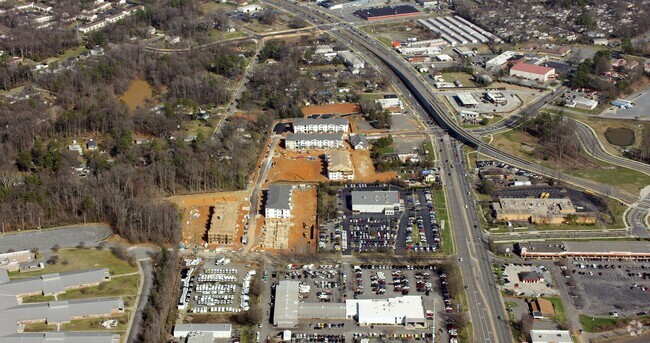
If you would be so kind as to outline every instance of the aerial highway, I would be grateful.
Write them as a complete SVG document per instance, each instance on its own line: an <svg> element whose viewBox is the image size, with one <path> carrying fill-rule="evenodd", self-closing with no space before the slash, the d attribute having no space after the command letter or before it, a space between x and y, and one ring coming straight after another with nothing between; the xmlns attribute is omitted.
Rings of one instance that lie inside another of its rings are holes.
<svg viewBox="0 0 650 343"><path fill-rule="evenodd" d="M408 97L405 101L415 109L417 114L426 116L424 122L430 124L429 129L443 141L436 142L440 149L440 159L447 161L443 169L447 173L445 184L448 188L449 208L454 209L450 213L456 237L457 255L462 262L461 267L471 266L471 268L461 268L461 275L466 288L470 317L472 324L472 333L473 341L494 343L499 342L513 342L509 326L503 318L507 318L502 302L499 291L495 285L491 264L471 194L470 186L465 173L462 158L461 145L434 124L429 116L430 110L426 110L426 103L417 100L413 93L400 78L394 78L396 85L400 91ZM360 47L359 40L367 39L356 35L344 36L345 30L335 31L330 34L355 48ZM305 13L305 20L312 19L315 14L293 3L281 3L297 13ZM327 17L319 15L320 21L331 20ZM388 73L390 78L395 75Z"/></svg>

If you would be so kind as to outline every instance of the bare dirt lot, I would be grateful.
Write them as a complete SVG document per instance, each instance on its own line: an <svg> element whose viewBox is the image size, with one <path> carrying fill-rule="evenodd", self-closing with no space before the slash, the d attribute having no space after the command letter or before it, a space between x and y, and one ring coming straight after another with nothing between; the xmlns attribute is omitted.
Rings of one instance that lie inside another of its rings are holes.
<svg viewBox="0 0 650 343"><path fill-rule="evenodd" d="M302 113L306 116L321 114L331 114L346 115L358 113L361 111L359 104L349 103L342 103L338 104L315 106L306 106L301 108Z"/></svg>
<svg viewBox="0 0 650 343"><path fill-rule="evenodd" d="M291 252L301 254L312 253L316 253L318 235L316 219L317 211L317 190L315 186L311 186L308 188L294 188L292 197L293 199L294 208L299 208L299 210L293 212L294 215L292 219L293 225L290 231L289 238L289 248Z"/></svg>
<svg viewBox="0 0 650 343"><path fill-rule="evenodd" d="M206 244L205 236L208 225L209 208L218 204L226 205L226 207L231 208L230 204L234 204L237 208L237 212L231 214L237 219L228 219L227 222L236 223L237 237L243 229L241 225L243 218L247 213L243 208L250 205L249 204L246 192L221 192L176 196L168 198L169 201L175 204L181 209L183 216L181 225L182 231L182 242L184 245L197 244Z"/></svg>
<svg viewBox="0 0 650 343"><path fill-rule="evenodd" d="M271 183L285 181L291 181L298 182L302 181L311 182L325 182L328 180L324 173L325 168L323 160L320 156L324 154L324 151L310 151L310 154L305 153L291 152L279 147L274 157L272 166L268 174L266 182Z"/></svg>
<svg viewBox="0 0 650 343"><path fill-rule="evenodd" d="M355 180L361 182L376 182L374 181L385 182L397 177L397 173L392 171L379 173L375 170L372 159L371 159L369 150L351 150L350 153L351 160L355 170Z"/></svg>

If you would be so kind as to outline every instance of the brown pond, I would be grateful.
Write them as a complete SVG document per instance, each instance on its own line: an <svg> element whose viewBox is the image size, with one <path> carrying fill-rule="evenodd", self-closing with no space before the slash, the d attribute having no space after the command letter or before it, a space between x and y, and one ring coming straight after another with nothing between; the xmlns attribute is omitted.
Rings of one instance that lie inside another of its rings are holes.
<svg viewBox="0 0 650 343"><path fill-rule="evenodd" d="M634 131L627 128L609 128L604 133L606 140L611 144L621 146L629 146L634 144L635 139L635 135Z"/></svg>
<svg viewBox="0 0 650 343"><path fill-rule="evenodd" d="M129 87L123 95L119 97L119 100L122 100L131 111L135 109L139 106L142 106L146 99L151 98L153 89L146 81L138 79L132 81Z"/></svg>

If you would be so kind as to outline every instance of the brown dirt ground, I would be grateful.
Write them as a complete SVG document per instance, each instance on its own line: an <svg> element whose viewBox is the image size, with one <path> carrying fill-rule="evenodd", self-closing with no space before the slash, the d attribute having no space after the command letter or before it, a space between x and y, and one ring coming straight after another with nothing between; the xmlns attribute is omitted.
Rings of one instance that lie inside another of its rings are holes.
<svg viewBox="0 0 650 343"><path fill-rule="evenodd" d="M243 233L243 221L244 215L249 214L242 208L250 205L248 201L244 201L248 195L244 192L215 192L189 195L173 196L167 199L171 202L175 204L181 209L183 216L181 225L182 231L182 242L184 245L193 244L203 244L207 243L204 238L207 228L209 211L210 207L219 202L233 202L238 204L238 212L236 221L238 238ZM240 243L236 243L234 248L239 248ZM209 247L216 248L216 245ZM237 238L236 242L240 242Z"/></svg>
<svg viewBox="0 0 650 343"><path fill-rule="evenodd" d="M373 182L377 181L384 182L388 181L397 177L397 173L392 171L379 173L375 170L372 159L371 159L369 150L350 150L350 155L352 163L355 169L355 181L364 182Z"/></svg>
<svg viewBox="0 0 650 343"><path fill-rule="evenodd" d="M306 116L317 114L334 114L345 115L352 114L360 112L360 105L353 103L342 103L338 104L315 106L306 106L301 108L302 113Z"/></svg>
<svg viewBox="0 0 650 343"><path fill-rule="evenodd" d="M300 209L293 211L294 216L292 220L294 224L289 234L289 251L296 253L303 254L316 252L318 237L318 233L316 220L317 208L317 189L313 186L307 189L302 189L294 188L292 197L293 199L294 209ZM314 226L314 239L310 239L310 228ZM305 225L307 229L302 229ZM306 237L302 236L305 232Z"/></svg>
<svg viewBox="0 0 650 343"><path fill-rule="evenodd" d="M282 148L278 147L273 160L273 165L269 171L266 182L270 183L282 181L292 181L324 182L329 181L324 174L324 162L319 156L324 154L326 151L312 151L308 154L289 151ZM316 160L308 160L306 156L316 157Z"/></svg>

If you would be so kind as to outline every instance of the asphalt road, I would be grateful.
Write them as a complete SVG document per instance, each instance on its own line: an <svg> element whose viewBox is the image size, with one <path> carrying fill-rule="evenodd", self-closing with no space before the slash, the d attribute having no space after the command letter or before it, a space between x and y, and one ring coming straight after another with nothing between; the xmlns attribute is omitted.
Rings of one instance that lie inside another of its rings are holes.
<svg viewBox="0 0 650 343"><path fill-rule="evenodd" d="M142 271L143 281L141 292L138 296L138 302L134 310L132 323L129 327L127 342L131 343L134 342L139 342L136 337L140 331L144 313L144 309L147 303L153 280L152 268L150 260L140 260L139 263Z"/></svg>
<svg viewBox="0 0 650 343"><path fill-rule="evenodd" d="M470 186L463 161L463 151L462 146L445 134L436 144L441 148L440 159L443 175L443 184L446 190L446 196L449 213L453 226L457 251L463 282L466 287L466 294L470 309L470 316L473 329L473 342L512 342L511 333L506 321L501 318L507 318L498 288L496 286L492 271L492 265L478 217Z"/></svg>
<svg viewBox="0 0 650 343"><path fill-rule="evenodd" d="M267 155L260 165L260 170L258 170L257 178L255 181L250 198L250 206L248 222L248 230L250 238L244 248L244 252L248 253L255 244L256 230L256 217L259 212L259 204L261 188L263 185L266 179L273 160L275 150L280 141L281 136L274 136L268 148L267 146Z"/></svg>
<svg viewBox="0 0 650 343"><path fill-rule="evenodd" d="M567 88L563 86L557 89L553 92L547 94L533 102L515 114L506 119L499 122L494 125L467 130L471 133L479 135L494 134L503 131L507 131L520 125L523 117L527 115L534 115L544 106L548 103L552 103L556 98L562 95Z"/></svg>
<svg viewBox="0 0 650 343"><path fill-rule="evenodd" d="M575 119L567 119L572 121L575 125L575 132L581 143L587 152L594 157L608 163L624 167L650 175L650 165L629 159L613 155L606 151L594 131L587 125ZM628 223L631 228L630 232L633 236L645 238L650 238L650 228L646 227L645 218L648 213L648 209L650 206L650 193L635 205L633 204L631 209L628 213Z"/></svg>

